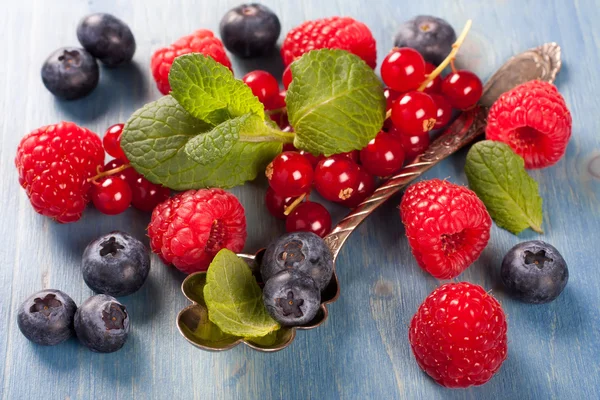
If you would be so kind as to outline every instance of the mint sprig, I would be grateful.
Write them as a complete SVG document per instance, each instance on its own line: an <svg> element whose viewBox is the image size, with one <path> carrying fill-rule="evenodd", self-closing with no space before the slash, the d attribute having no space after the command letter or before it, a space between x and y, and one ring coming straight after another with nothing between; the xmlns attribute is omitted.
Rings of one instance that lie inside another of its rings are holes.
<svg viewBox="0 0 600 400"><path fill-rule="evenodd" d="M266 116L263 106L243 82L234 78L230 70L209 57L198 54L186 54L175 59L168 77L172 88L172 94L149 104L134 113L125 126L121 144L132 166L149 180L176 190L182 190L209 186L227 188L242 184L255 178L282 149L282 143L294 142L297 148L316 154L321 153L328 155L362 148L378 133L383 123L385 111L385 100L382 87L372 70L358 57L342 50L319 50L306 54L292 66L294 79L287 96L289 115L297 133L280 131Z"/></svg>
<svg viewBox="0 0 600 400"><path fill-rule="evenodd" d="M234 253L227 249L221 249L209 266L204 289L204 297L210 320L224 332L233 335L243 337L262 337L280 328L279 324L271 318L263 303L261 290L252 274L248 265Z"/></svg>
<svg viewBox="0 0 600 400"><path fill-rule="evenodd" d="M381 83L371 68L359 57L343 50L322 49L309 52L291 65L293 79L286 96L286 100L289 120L296 134L294 142L295 147L316 154L328 155L362 149L379 132L385 119L386 101Z"/></svg>
<svg viewBox="0 0 600 400"><path fill-rule="evenodd" d="M514 234L518 234L529 227L539 233L543 233L541 226L543 217L542 210L542 199L539 194L538 183L528 175L524 167L524 160L512 151L510 147L504 143L493 141L482 141L473 145L467 155L465 170L470 187L484 203L490 215L499 227L506 229Z"/></svg>
<svg viewBox="0 0 600 400"><path fill-rule="evenodd" d="M224 156L216 157L204 164L200 164L186 154L186 146L189 141L214 129L214 125L192 117L172 96L167 96L148 104L134 113L126 123L121 141L121 145L130 162L136 170L152 182L177 190L197 189L203 187L216 187L229 188L254 179L281 150L282 146L281 142L236 142Z"/></svg>

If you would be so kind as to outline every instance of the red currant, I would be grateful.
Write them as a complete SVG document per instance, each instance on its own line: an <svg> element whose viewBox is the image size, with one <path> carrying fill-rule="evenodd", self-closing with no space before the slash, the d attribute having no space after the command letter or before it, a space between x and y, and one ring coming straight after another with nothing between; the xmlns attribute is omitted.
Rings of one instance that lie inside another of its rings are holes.
<svg viewBox="0 0 600 400"><path fill-rule="evenodd" d="M430 81L423 91L428 94L439 93L441 92L441 89L442 79L440 75L438 75L431 81ZM426 63L425 68L426 77L432 73L435 69L436 68L434 65L430 63Z"/></svg>
<svg viewBox="0 0 600 400"><path fill-rule="evenodd" d="M300 204L291 212L286 221L286 231L289 232L305 231L312 232L321 237L327 236L331 229L331 215L325 207L318 203L307 201Z"/></svg>
<svg viewBox="0 0 600 400"><path fill-rule="evenodd" d="M358 164L360 160L360 151L358 150L352 150L352 151L338 154L347 157L353 161Z"/></svg>
<svg viewBox="0 0 600 400"><path fill-rule="evenodd" d="M425 62L420 53L413 49L404 47L406 48L394 48L385 58L381 66L381 75L385 84L394 90L400 92L404 92L416 89L425 80Z"/></svg>
<svg viewBox="0 0 600 400"><path fill-rule="evenodd" d="M401 132L408 135L412 135L424 133L429 131L435 126L436 118L437 108L432 98L428 94L421 92L414 91L403 94L393 105L392 108L391 118L395 127Z"/></svg>
<svg viewBox="0 0 600 400"><path fill-rule="evenodd" d="M242 79L250 88L255 96L258 97L259 101L264 104L269 98L276 96L279 92L279 86L276 78L267 71L256 70L248 73Z"/></svg>
<svg viewBox="0 0 600 400"><path fill-rule="evenodd" d="M286 90L287 90L293 79L291 69L291 64L285 68L285 69L282 76L282 82L285 89Z"/></svg>
<svg viewBox="0 0 600 400"><path fill-rule="evenodd" d="M303 155L310 163L313 167L314 168L316 167L320 160L324 158L323 155L315 156L312 154L303 150L299 151L299 153Z"/></svg>
<svg viewBox="0 0 600 400"><path fill-rule="evenodd" d="M270 187L266 191L265 199L265 203L268 210L273 216L284 221L287 217L284 213L287 207L288 207L294 202L295 198L293 197L285 197L278 194Z"/></svg>
<svg viewBox="0 0 600 400"><path fill-rule="evenodd" d="M442 96L438 94L430 94L435 103L437 108L436 122L434 128L435 129L440 129L446 126L449 122L452 116L452 108L449 102Z"/></svg>
<svg viewBox="0 0 600 400"><path fill-rule="evenodd" d="M357 189L349 198L339 203L350 208L354 208L363 201L374 192L375 188L375 178L371 175L366 172L364 168L361 168L359 174L359 180Z"/></svg>
<svg viewBox="0 0 600 400"><path fill-rule="evenodd" d="M115 176L125 180L132 188L136 181L141 175L137 173L133 167L129 167L114 175ZM102 171L107 171L115 169L125 164L124 160L115 159L110 161L103 167Z"/></svg>
<svg viewBox="0 0 600 400"><path fill-rule="evenodd" d="M465 110L475 105L482 96L483 88L481 80L473 72L466 70L458 70L447 75L442 82L442 93L454 108L461 110Z"/></svg>
<svg viewBox="0 0 600 400"><path fill-rule="evenodd" d="M418 155L424 152L428 147L430 142L430 138L428 133L424 133L417 135L411 135L399 134L401 139L405 154L405 160L409 162L413 160Z"/></svg>
<svg viewBox="0 0 600 400"><path fill-rule="evenodd" d="M127 157L122 149L120 144L124 126L124 124L116 124L111 126L107 129L103 138L103 145L107 153L114 158L123 160L127 162Z"/></svg>
<svg viewBox="0 0 600 400"><path fill-rule="evenodd" d="M402 167L404 160L404 150L400 139L389 133L385 132L380 132L377 136L368 143L367 146L360 151L360 160L363 167L367 173L377 176L389 176Z"/></svg>
<svg viewBox="0 0 600 400"><path fill-rule="evenodd" d="M395 91L388 87L384 89L384 95L386 99L386 111L391 110L393 102L399 98L401 94L401 93Z"/></svg>
<svg viewBox="0 0 600 400"><path fill-rule="evenodd" d="M265 110L277 110L282 109L286 107L285 96L286 98L286 91L282 91L275 95L268 98L264 103Z"/></svg>
<svg viewBox="0 0 600 400"><path fill-rule="evenodd" d="M313 181L314 172L311 164L304 156L297 152L283 152L275 157L273 161L267 166L265 173L269 181L270 186L280 195L286 197L297 197L309 191Z"/></svg>
<svg viewBox="0 0 600 400"><path fill-rule="evenodd" d="M92 190L92 200L95 207L101 212L108 215L114 215L122 213L130 206L132 198L132 192L127 182L119 177L114 176L110 176L93 185Z"/></svg>
<svg viewBox="0 0 600 400"><path fill-rule="evenodd" d="M325 199L336 202L348 199L357 188L358 182L359 169L358 165L349 158L342 155L334 155L320 161L315 170L315 186L317 190Z"/></svg>
<svg viewBox="0 0 600 400"><path fill-rule="evenodd" d="M291 151L298 151L292 143L284 143L282 147L282 152Z"/></svg>
<svg viewBox="0 0 600 400"><path fill-rule="evenodd" d="M147 212L151 212L158 205L170 197L170 189L167 188L160 185L154 184L146 179L142 176L140 176L131 187L132 197L131 203L136 209Z"/></svg>

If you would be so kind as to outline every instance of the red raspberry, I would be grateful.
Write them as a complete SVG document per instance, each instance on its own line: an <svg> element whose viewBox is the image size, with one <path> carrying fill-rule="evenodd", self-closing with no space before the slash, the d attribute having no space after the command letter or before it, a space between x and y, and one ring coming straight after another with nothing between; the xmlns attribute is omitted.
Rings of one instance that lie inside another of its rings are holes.
<svg viewBox="0 0 600 400"><path fill-rule="evenodd" d="M206 270L217 252L223 248L227 248L236 253L243 249L247 235L245 214L242 206L235 196L221 189L204 189L196 191L191 190L179 194L160 204L154 209L148 229L148 233L152 250L167 264L171 264L186 273Z"/></svg>
<svg viewBox="0 0 600 400"><path fill-rule="evenodd" d="M309 51L322 48L346 50L360 57L373 69L376 65L376 42L371 32L367 26L349 17L332 17L305 22L290 31L284 41L281 50L281 55L286 66Z"/></svg>
<svg viewBox="0 0 600 400"><path fill-rule="evenodd" d="M506 143L518 154L524 158L526 168L533 169L548 167L556 163L564 154L571 135L572 125L572 117L563 98L554 85L541 81L531 81L520 85L500 96L490 109L486 131L486 139L500 141Z"/></svg>
<svg viewBox="0 0 600 400"><path fill-rule="evenodd" d="M170 46L158 49L153 55L151 59L151 70L159 91L163 94L168 94L171 90L168 79L169 72L172 64L175 58L181 55L191 53L200 53L211 57L216 61L231 69L231 63L226 53L222 43L210 30L200 29L189 35L182 37Z"/></svg>
<svg viewBox="0 0 600 400"><path fill-rule="evenodd" d="M77 221L81 216L86 205L89 201L89 189L91 184L86 179L96 174L97 168L103 164L104 158L104 152L100 138L94 133L71 122L62 122L57 124L45 126L34 130L23 138L18 147L15 162L19 175L19 182L26 191L34 208L38 213L52 218L59 222L64 223Z"/></svg>
<svg viewBox="0 0 600 400"><path fill-rule="evenodd" d="M438 179L426 180L412 185L407 189L400 204L401 216L406 230L406 234L413 253L420 267L438 279L450 279L456 277L478 258L488 242L490 235L491 219L484 205L474 192L462 186Z"/></svg>
<svg viewBox="0 0 600 400"><path fill-rule="evenodd" d="M474 385L481 385L487 382L498 370L507 356L507 325L505 315L498 301L479 286L468 282L444 284L436 289L425 299L412 319L409 331L409 340L415 357L420 367L440 385L451 388L464 388Z"/></svg>

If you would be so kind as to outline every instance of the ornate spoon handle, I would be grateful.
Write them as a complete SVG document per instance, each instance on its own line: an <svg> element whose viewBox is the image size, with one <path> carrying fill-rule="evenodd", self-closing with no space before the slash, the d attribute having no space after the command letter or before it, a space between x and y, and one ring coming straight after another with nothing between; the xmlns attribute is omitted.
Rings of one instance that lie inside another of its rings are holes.
<svg viewBox="0 0 600 400"><path fill-rule="evenodd" d="M404 167L394 176L385 181L372 195L360 204L346 217L341 221L325 239L332 251L335 259L347 238L358 225L379 206L437 163L471 142L486 129L488 107L503 93L522 83L532 80L537 79L553 82L561 66L560 47L555 43L547 43L536 48L528 50L513 57L504 64L487 82L479 106L462 114L440 137L433 142L425 152L416 158L414 162Z"/></svg>

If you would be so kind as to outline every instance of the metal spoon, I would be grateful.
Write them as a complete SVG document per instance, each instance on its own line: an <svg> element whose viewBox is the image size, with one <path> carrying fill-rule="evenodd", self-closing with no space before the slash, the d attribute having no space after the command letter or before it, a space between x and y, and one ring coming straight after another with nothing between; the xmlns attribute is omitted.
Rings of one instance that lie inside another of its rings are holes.
<svg viewBox="0 0 600 400"><path fill-rule="evenodd" d="M334 264L344 243L350 235L373 211L415 179L444 159L471 142L485 131L488 109L501 94L522 83L537 79L553 83L561 67L561 49L556 43L547 43L541 46L523 52L509 59L485 84L482 97L477 107L465 112L434 141L425 152L420 155L411 163L402 168L399 172L382 183L373 194L354 209L324 238L334 255ZM281 329L271 341L252 340L232 337L228 340L221 338L213 341L198 337L193 331L203 324L210 324L203 300L194 287L203 284L204 273L198 273L188 276L182 284L182 292L194 303L180 312L177 319L178 328L183 336L194 345L206 350L227 350L242 342L256 350L268 352L280 350L288 346L294 339L296 329L312 329L323 323L327 318L327 304L334 302L339 297L339 286L335 270L332 281L322 294L321 311L309 325L293 328ZM263 250L254 255L240 253L238 256L244 259L256 270Z"/></svg>

